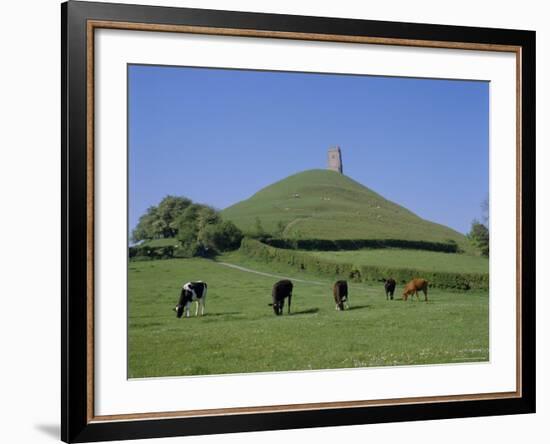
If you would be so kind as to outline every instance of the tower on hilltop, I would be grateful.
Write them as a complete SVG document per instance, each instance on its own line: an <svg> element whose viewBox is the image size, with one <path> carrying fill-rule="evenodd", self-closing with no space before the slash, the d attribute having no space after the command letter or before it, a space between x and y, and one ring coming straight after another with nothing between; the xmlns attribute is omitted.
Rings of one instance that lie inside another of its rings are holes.
<svg viewBox="0 0 550 444"><path fill-rule="evenodd" d="M336 171L343 175L343 170L342 157L341 150L339 146L329 147L328 154L328 164L327 168L330 170Z"/></svg>

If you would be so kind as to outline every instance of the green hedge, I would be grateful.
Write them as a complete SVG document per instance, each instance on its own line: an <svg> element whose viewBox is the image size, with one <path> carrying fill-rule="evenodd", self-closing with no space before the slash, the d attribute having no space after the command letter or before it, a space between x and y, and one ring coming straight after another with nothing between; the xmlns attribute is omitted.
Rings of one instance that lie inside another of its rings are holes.
<svg viewBox="0 0 550 444"><path fill-rule="evenodd" d="M403 284L416 277L421 277L430 281L430 286L435 287L461 290L480 289L487 290L489 285L489 275L478 273L456 273L421 271L412 269L393 267L384 267L364 265L356 265L349 263L334 262L319 258L307 253L286 249L275 248L253 239L245 238L241 243L240 252L249 257L267 263L275 263L287 265L297 270L301 270L319 274L345 278L356 282L379 281L392 276L398 283Z"/></svg>
<svg viewBox="0 0 550 444"><path fill-rule="evenodd" d="M369 248L395 248L425 250L442 252L455 253L459 252L459 248L456 242L452 240L445 242L412 241L408 240L392 239L347 239L337 240L315 239L285 239L264 237L259 239L264 243L277 248L302 250L323 251L354 250Z"/></svg>

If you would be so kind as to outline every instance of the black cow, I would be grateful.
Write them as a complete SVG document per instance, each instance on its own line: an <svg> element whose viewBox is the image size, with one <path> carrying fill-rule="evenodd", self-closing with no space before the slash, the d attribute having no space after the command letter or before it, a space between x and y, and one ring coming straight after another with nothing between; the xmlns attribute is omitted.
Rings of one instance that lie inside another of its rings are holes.
<svg viewBox="0 0 550 444"><path fill-rule="evenodd" d="M347 281L343 280L339 280L334 283L333 289L333 294L336 305L336 310L344 310L344 308L349 308L348 303L349 298L348 297L348 288Z"/></svg>
<svg viewBox="0 0 550 444"><path fill-rule="evenodd" d="M390 277L389 279L385 279L384 281L384 285L386 297L387 301L389 295L392 301L394 298L394 293L396 285L396 281L392 278Z"/></svg>
<svg viewBox="0 0 550 444"><path fill-rule="evenodd" d="M195 282L188 282L182 286L179 301L174 310L177 314L177 318L181 318L184 312L186 313L186 318L190 316L189 312L192 302L197 301L195 317L198 315L200 305L201 311L201 316L204 315L205 301L207 290L207 282L197 281Z"/></svg>
<svg viewBox="0 0 550 444"><path fill-rule="evenodd" d="M273 285L272 292L272 303L268 305L273 306L274 311L276 315L282 315L283 311L284 303L284 299L288 297L288 313L290 314L291 301L293 286L292 282L289 280L282 280L277 282Z"/></svg>

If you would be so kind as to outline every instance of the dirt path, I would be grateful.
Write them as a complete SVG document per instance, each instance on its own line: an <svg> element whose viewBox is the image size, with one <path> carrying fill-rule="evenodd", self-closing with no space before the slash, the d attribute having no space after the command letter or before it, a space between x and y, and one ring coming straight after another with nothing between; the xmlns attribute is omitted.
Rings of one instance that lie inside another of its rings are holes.
<svg viewBox="0 0 550 444"><path fill-rule="evenodd" d="M332 288L333 282L326 282L307 280L281 275L265 272L260 271L252 269L238 265L225 262L221 262L215 261L215 263L226 267L238 270L244 272L251 273L263 276L276 278L279 279L289 279L294 282L298 282L307 284L316 285L326 286ZM364 290L363 284L348 284L348 288Z"/></svg>
<svg viewBox="0 0 550 444"><path fill-rule="evenodd" d="M286 225L282 233L283 238L284 237L289 235L289 230L295 225L309 218L310 217L300 217L293 220Z"/></svg>
<svg viewBox="0 0 550 444"><path fill-rule="evenodd" d="M293 281L315 285L319 285L330 286L331 284L327 282L323 282L306 280L285 276L269 273L259 271L233 264L224 262L215 262L220 265L221 265L241 271L245 272L252 273L268 277L272 277L280 279L289 279Z"/></svg>

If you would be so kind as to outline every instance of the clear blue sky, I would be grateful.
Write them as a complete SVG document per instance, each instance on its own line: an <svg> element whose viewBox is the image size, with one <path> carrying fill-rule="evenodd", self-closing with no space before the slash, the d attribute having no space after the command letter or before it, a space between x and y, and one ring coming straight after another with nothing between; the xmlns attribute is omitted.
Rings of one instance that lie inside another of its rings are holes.
<svg viewBox="0 0 550 444"><path fill-rule="evenodd" d="M319 74L129 65L129 227L131 231L148 207L156 204L166 195L182 195L221 209L247 198L263 187L294 173L309 169L326 167L328 147L332 145L341 145L345 174L426 219L446 225L464 233L468 231L472 220L481 216L480 204L488 195L489 84L485 82Z"/></svg>

